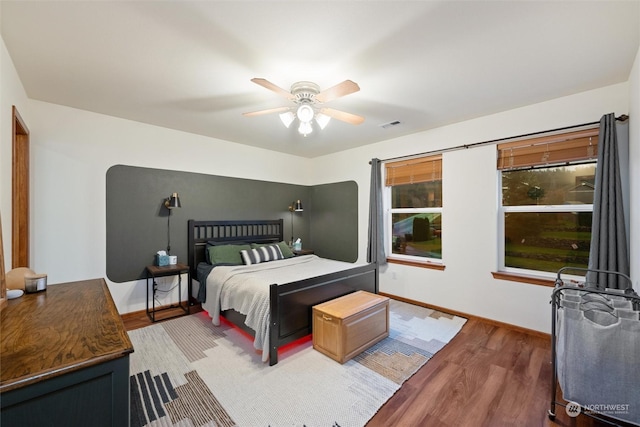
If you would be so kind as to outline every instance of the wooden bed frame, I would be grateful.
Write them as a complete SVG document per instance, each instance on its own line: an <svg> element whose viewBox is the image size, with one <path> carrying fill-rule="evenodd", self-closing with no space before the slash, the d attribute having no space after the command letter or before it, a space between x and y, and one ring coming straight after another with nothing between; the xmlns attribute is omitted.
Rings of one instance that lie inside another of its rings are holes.
<svg viewBox="0 0 640 427"><path fill-rule="evenodd" d="M376 264L367 264L343 271L319 276L295 282L280 285L274 284L270 285L270 304L269 361L270 365L276 364L278 359L278 348L312 333L312 306L360 290L378 293L378 270ZM206 247L208 241L235 243L243 242L272 243L283 241L283 219L277 220L233 221L188 221L188 252L191 277L196 279L198 263L206 261ZM245 316L234 310L220 312L227 320L254 336L255 332L244 324ZM190 302L194 296L189 295Z"/></svg>

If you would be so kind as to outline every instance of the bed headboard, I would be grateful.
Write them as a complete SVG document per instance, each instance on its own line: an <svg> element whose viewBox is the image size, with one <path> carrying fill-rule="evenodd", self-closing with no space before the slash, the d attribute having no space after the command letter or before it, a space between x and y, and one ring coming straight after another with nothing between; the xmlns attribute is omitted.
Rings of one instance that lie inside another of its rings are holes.
<svg viewBox="0 0 640 427"><path fill-rule="evenodd" d="M283 241L283 219L276 220L231 220L221 221L217 220L209 221L188 220L188 254L191 277L196 278L197 276L196 271L198 263L206 261L206 246L208 241L231 243L237 242L276 243Z"/></svg>

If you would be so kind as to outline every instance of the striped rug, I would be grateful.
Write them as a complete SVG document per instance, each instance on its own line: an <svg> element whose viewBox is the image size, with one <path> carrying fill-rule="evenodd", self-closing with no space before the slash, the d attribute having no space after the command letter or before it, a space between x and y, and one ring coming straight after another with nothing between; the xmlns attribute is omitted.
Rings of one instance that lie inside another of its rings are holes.
<svg viewBox="0 0 640 427"><path fill-rule="evenodd" d="M462 318L392 300L390 306L390 336L342 365L314 350L309 339L280 353L278 364L271 366L261 362L261 356L253 349L252 341L235 328L228 325L214 326L205 312L178 318L129 332L135 351L131 357L131 427L144 426L208 426L274 427L281 426L319 426L334 427L363 426L398 389L412 375L456 335L466 321Z"/></svg>

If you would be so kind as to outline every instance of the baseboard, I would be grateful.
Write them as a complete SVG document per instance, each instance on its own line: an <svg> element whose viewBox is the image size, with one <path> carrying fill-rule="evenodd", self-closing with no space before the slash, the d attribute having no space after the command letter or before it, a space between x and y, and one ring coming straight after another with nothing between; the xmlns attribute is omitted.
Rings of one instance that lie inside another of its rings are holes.
<svg viewBox="0 0 640 427"><path fill-rule="evenodd" d="M443 312L470 319L474 319L493 325L506 328L545 339L551 339L551 334L539 331L530 329L507 323L462 312L443 307L437 306L414 300L382 292L379 292L379 294L396 300Z"/></svg>

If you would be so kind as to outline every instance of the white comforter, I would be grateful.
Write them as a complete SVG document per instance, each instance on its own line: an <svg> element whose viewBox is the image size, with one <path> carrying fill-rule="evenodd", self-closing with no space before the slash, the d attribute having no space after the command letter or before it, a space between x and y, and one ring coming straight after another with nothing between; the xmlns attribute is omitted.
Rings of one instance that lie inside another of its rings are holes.
<svg viewBox="0 0 640 427"><path fill-rule="evenodd" d="M229 309L233 309L246 316L245 324L255 331L254 347L262 352L262 360L267 362L269 351L269 327L270 319L269 286L274 283L284 284L321 275L353 268L354 264L322 258L315 255L307 255L253 265L227 266L216 266L208 275L206 283L206 302L201 305L212 318L212 322L216 325L220 325L220 312Z"/></svg>

